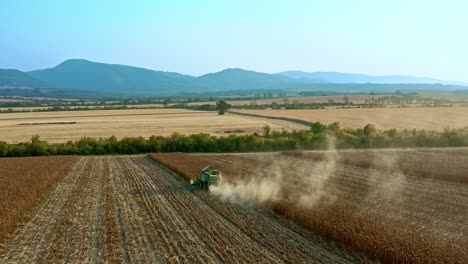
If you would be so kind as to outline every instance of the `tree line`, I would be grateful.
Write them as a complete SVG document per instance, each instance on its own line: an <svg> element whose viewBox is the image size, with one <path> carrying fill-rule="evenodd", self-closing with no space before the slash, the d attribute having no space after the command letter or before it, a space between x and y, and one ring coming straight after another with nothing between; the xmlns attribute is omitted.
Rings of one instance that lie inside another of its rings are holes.
<svg viewBox="0 0 468 264"><path fill-rule="evenodd" d="M97 138L84 137L78 140L60 144L50 144L36 135L27 142L12 144L0 141L0 157L40 156L49 155L109 155L166 152L186 152L190 153L201 152L240 152L325 149L329 148L331 142L333 147L340 149L363 148L419 147L457 147L468 146L468 128L460 129L447 129L441 132L424 130L399 130L393 129L382 131L370 124L360 129L340 128L339 122L327 125L318 122L312 124L309 130L293 131L280 131L272 130L269 126L265 126L261 133L242 135L231 135L224 137L217 137L204 133L188 135L174 133L170 136L153 136L149 138L137 137L126 137L119 139L114 136L107 138Z"/></svg>

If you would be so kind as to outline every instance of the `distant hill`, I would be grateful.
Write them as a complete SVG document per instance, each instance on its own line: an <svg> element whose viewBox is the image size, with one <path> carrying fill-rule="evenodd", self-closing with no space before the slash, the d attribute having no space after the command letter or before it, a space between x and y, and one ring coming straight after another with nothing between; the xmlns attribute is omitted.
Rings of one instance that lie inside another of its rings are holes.
<svg viewBox="0 0 468 264"><path fill-rule="evenodd" d="M279 89L296 88L315 83L325 83L322 81L310 80L306 79L300 80L289 78L289 77L251 71L236 68L234 69L226 69L219 72L203 75L194 79L194 83L198 84L199 86L207 88L211 90L250 90L273 89Z"/></svg>
<svg viewBox="0 0 468 264"><path fill-rule="evenodd" d="M252 71L237 68L224 70L196 77L173 72L156 71L148 69L123 65L101 63L78 59L66 60L54 68L24 72L16 70L0 70L0 87L19 87L44 88L58 94L67 95L80 93L86 96L96 95L109 96L171 96L183 94L194 94L210 92L223 93L230 91L241 91L282 90L287 89L309 91L351 91L355 92L364 91L386 92L398 90L429 90L468 89L458 83L446 82L433 79L408 76L374 76L333 72L318 72L310 73L299 71L289 71L276 74L271 74ZM8 93L13 94L18 91L13 90Z"/></svg>
<svg viewBox="0 0 468 264"><path fill-rule="evenodd" d="M113 94L122 93L149 94L153 93L162 94L172 94L186 89L190 85L190 81L193 77L176 73L149 70L147 69L122 65L98 63L85 60L68 60L51 69L39 70L29 72L30 76L46 82L54 86L51 88L72 89L84 89L94 91L105 92Z"/></svg>
<svg viewBox="0 0 468 264"><path fill-rule="evenodd" d="M423 77L405 76L373 76L361 74L355 74L335 72L314 72L292 71L287 71L276 74L281 76L285 76L296 79L311 79L315 80L319 79L330 83L343 84L354 84L352 83L361 84L367 83L382 84L436 84L459 85L468 85L463 83L457 82L453 82L443 81L435 79Z"/></svg>
<svg viewBox="0 0 468 264"><path fill-rule="evenodd" d="M155 71L147 69L122 65L99 63L75 59L66 61L55 67L50 69L31 71L29 75L50 84L51 88L87 90L115 94L156 95L172 95L183 92L200 92L213 91L279 89L300 88L310 84L319 83L325 83L324 81L307 79L293 79L288 77L239 69L228 69L215 73L211 73L197 77L171 72Z"/></svg>
<svg viewBox="0 0 468 264"><path fill-rule="evenodd" d="M39 88L47 86L47 84L42 81L39 80L32 77L28 74L14 69L0 69L0 87L17 87L24 88L22 87L35 88Z"/></svg>

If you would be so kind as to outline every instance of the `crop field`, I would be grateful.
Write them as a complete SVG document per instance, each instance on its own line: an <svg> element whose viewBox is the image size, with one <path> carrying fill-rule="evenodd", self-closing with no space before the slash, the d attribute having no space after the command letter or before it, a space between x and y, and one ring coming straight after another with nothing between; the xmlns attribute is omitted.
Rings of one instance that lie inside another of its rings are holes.
<svg viewBox="0 0 468 264"><path fill-rule="evenodd" d="M95 102L90 102L89 101L90 105L86 104L85 105L73 106L65 106L69 109L75 109L78 111L88 111L86 110L81 110L85 107L91 109L98 109L100 108L103 110L113 110L111 109L102 109L102 108L107 107L118 107L123 108L124 104L95 105L94 106ZM0 107L0 110L6 111L10 109L18 111L31 112L39 110L43 110L43 111L54 108L52 107L54 106L34 106L30 107L12 107L8 108L4 107ZM124 105L129 109L163 109L163 106L160 104L137 104L133 105ZM114 109L117 110L121 110L119 109Z"/></svg>
<svg viewBox="0 0 468 264"><path fill-rule="evenodd" d="M17 230L13 236L0 251L1 263L134 263L208 263L223 262L278 263L355 263L363 260L323 240L263 207L253 207L225 202L208 192L193 189L182 177L146 157L140 156L121 157L83 157L75 165L22 227Z"/></svg>
<svg viewBox="0 0 468 264"><path fill-rule="evenodd" d="M301 120L308 122L319 122L327 124L335 122L339 122L342 127L351 128L362 128L370 123L375 124L378 129L386 130L389 129L411 129L442 130L446 128L463 128L468 126L468 112L466 107L409 107L407 108L357 108L335 109L319 109L297 110L235 110L236 113L245 114L262 117L270 117Z"/></svg>
<svg viewBox="0 0 468 264"><path fill-rule="evenodd" d="M423 97L437 99L447 100L453 102L468 102L468 93L421 93L420 95Z"/></svg>
<svg viewBox="0 0 468 264"><path fill-rule="evenodd" d="M233 105L248 105L255 101L258 105L267 104L271 104L275 102L279 104L284 104L285 102L292 103L296 101L299 103L303 103L307 104L314 103L327 103L331 100L337 103L345 103L345 95L340 95L336 96L303 96L299 97L277 98L268 99L250 100L236 100L232 101L227 99L227 102ZM366 100L380 98L388 95L347 95L349 102L353 102L355 104L362 104L366 103ZM215 102L195 102L188 104L192 105L215 104Z"/></svg>
<svg viewBox="0 0 468 264"><path fill-rule="evenodd" d="M152 154L151 157L182 175L187 179L194 178L200 168L209 163L223 172L223 184L211 188L212 194L227 202L249 204L261 204L290 219L305 228L348 249L356 251L371 259L392 263L468 263L468 167L468 152L464 149L444 152L427 150L423 151L385 151L377 155L373 152L352 152L346 153L333 151L319 152L299 152L190 155L180 153ZM448 178L439 169L428 175L430 168L439 166L448 169Z"/></svg>
<svg viewBox="0 0 468 264"><path fill-rule="evenodd" d="M79 139L84 136L98 138L107 138L114 134L118 139L126 136L139 137L149 137L153 135L160 136L168 136L175 132L183 134L206 133L225 137L234 131L238 133L247 133L260 132L264 125L269 125L275 130L307 129L307 126L301 125L286 121L226 114L222 117L215 112L208 112L172 109L133 109L131 110L102 110L80 111L18 113L8 113L0 114L0 140L11 143L24 142L30 139L32 135L40 135L42 139L46 140L51 143L63 143L69 140Z"/></svg>
<svg viewBox="0 0 468 264"><path fill-rule="evenodd" d="M16 158L0 158L0 245L4 242L7 237L13 233L18 226L18 223L23 221L28 218L30 211L44 199L49 191L63 178L77 161L79 157L70 156L66 157L38 157Z"/></svg>

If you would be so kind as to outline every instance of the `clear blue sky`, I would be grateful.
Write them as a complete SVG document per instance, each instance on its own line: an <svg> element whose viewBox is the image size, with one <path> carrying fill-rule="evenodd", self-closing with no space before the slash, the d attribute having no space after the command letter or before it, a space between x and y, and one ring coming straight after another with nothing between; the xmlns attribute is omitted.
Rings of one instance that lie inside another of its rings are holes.
<svg viewBox="0 0 468 264"><path fill-rule="evenodd" d="M216 0L170 1L144 0L138 1L96 0L67 1L63 0L0 0L0 68L13 68L28 70L52 67L67 59L80 58L103 62L133 65L159 70L172 71L195 75L216 71L230 67L237 67L270 73L286 70L322 71L338 71L384 75L403 74L433 77L446 80L468 81L468 1L378 0L269 1L239 0L228 1Z"/></svg>

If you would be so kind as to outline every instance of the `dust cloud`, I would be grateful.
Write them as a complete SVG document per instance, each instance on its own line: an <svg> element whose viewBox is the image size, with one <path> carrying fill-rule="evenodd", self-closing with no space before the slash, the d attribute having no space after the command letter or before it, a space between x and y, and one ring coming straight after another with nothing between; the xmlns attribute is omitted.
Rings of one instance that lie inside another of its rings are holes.
<svg viewBox="0 0 468 264"><path fill-rule="evenodd" d="M285 198L293 199L305 207L313 207L323 196L327 195L329 200L335 198L325 192L325 186L330 177L334 174L338 155L335 146L333 138L328 138L327 143L328 148L324 153L324 158L319 161L312 161L306 164L294 164L293 168L290 161L279 160L265 171L254 174L248 180L236 179L228 181L223 181L217 186L211 186L210 191L215 195L219 196L222 200L234 203L255 205L262 204L269 204Z"/></svg>
<svg viewBox="0 0 468 264"><path fill-rule="evenodd" d="M364 173L362 185L362 195L359 201L361 205L377 203L400 205L406 183L406 177L399 167L399 155L395 152L389 151L370 153L370 156L359 156L359 151L354 154L347 153L347 160L343 161L343 155L336 150L334 138L330 137L327 141L327 150L314 153L318 155L308 159L302 158L298 159L293 156L283 155L269 167L262 168L247 177L235 177L224 180L217 186L211 186L210 191L224 201L240 204L253 205L268 205L284 199L288 199L306 209L312 209L318 206L327 206L337 202L339 193L344 192L350 194L349 184L336 177L337 168L343 168L343 162L360 171L359 174ZM357 209L356 214L365 213ZM349 171L351 177L356 172ZM359 163L367 164L365 166ZM365 206L361 207L370 208Z"/></svg>
<svg viewBox="0 0 468 264"><path fill-rule="evenodd" d="M380 168L378 170L372 169L368 170L369 174L368 178L370 188L370 192L366 199L369 200L378 200L382 202L391 203L394 205L401 203L402 194L406 184L406 175L400 170L399 163L400 157L394 151L385 151L385 155L373 155L372 167ZM386 177L382 177L383 174Z"/></svg>
<svg viewBox="0 0 468 264"><path fill-rule="evenodd" d="M222 182L219 186L210 186L210 191L221 198L222 200L241 204L266 204L277 201L281 199L281 192L282 174L278 173L271 177L253 177L247 181L240 180L233 182Z"/></svg>

